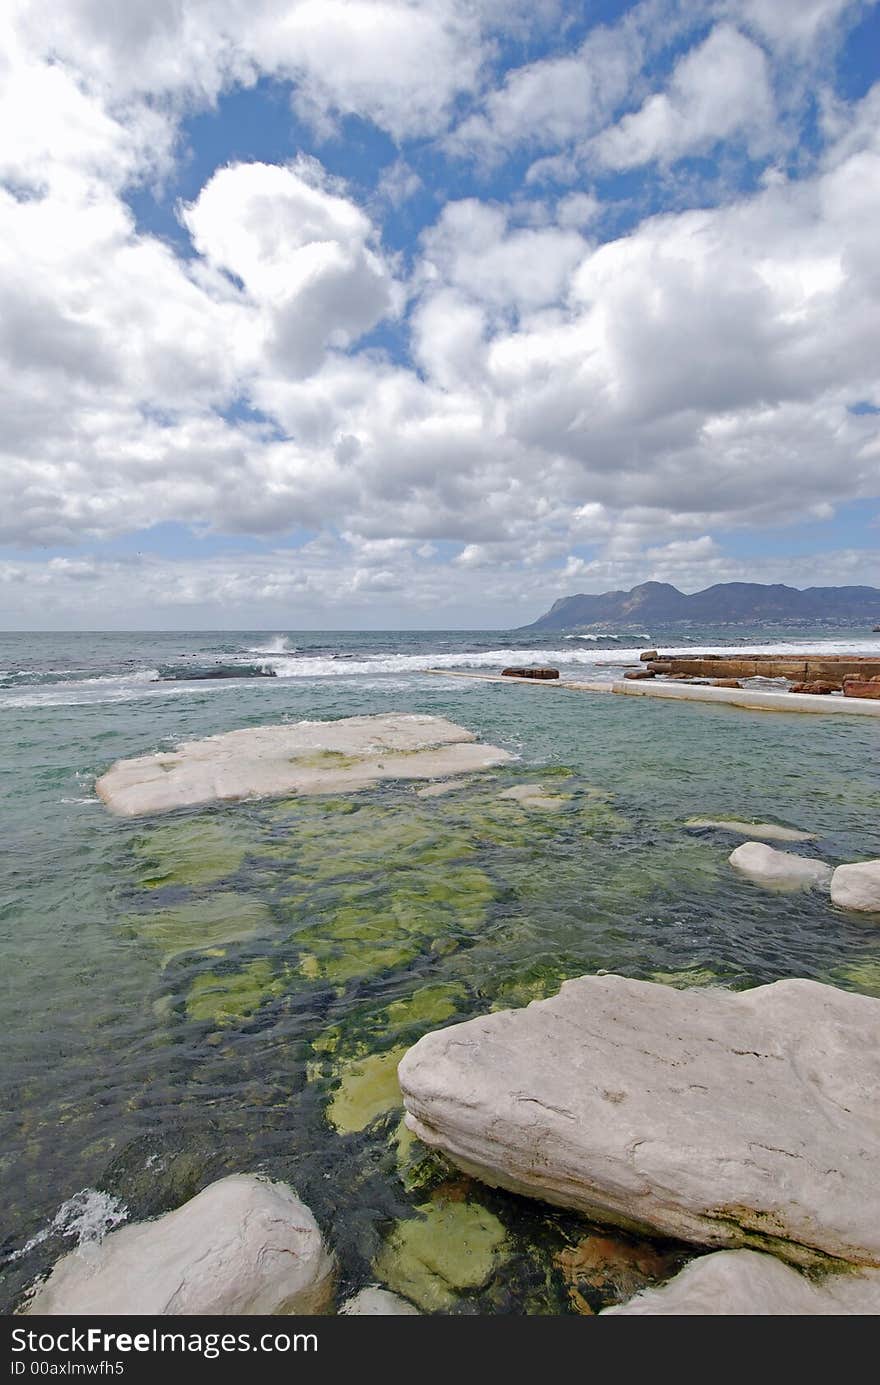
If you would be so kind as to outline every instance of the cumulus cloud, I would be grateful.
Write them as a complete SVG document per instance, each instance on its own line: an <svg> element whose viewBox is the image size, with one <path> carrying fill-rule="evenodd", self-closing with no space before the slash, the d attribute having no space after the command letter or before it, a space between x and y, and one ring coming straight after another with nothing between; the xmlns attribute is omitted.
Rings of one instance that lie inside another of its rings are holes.
<svg viewBox="0 0 880 1385"><path fill-rule="evenodd" d="M327 133L341 116L355 114L369 118L395 136L434 133L445 127L456 96L475 87L484 57L483 23L494 16L465 0L432 0L430 6L410 0L215 0L199 4L182 4L177 0L125 0L125 4L109 5L102 0L70 0L48 6L44 0L11 0L16 27L32 49L44 49L77 70L88 83L114 102L152 93L174 101L212 102L231 83L251 84L262 74L293 83L293 101L298 113Z"/></svg>
<svg viewBox="0 0 880 1385"><path fill-rule="evenodd" d="M393 309L395 296L393 280L375 242L377 238L367 217L354 203L323 185L312 164L284 168L260 162L225 167L213 175L193 203L181 209L181 218L207 263L240 279L251 300L265 310L268 356L299 374L317 368L328 346L346 347Z"/></svg>
<svg viewBox="0 0 880 1385"><path fill-rule="evenodd" d="M635 6L629 27L595 30L573 54L527 64L478 97L490 23L528 34L530 8L441 0L429 7L390 0L278 1L99 5L96 0L66 0L50 27L35 6L11 6L0 86L0 496L4 544L89 546L166 520L274 543L293 528L324 535L304 549L170 564L148 559L137 574L144 600L250 610L298 591L328 610L336 597L402 611L458 610L475 583L498 612L513 590L539 607L573 579L598 587L654 576L747 575L718 546L715 529L827 517L842 500L875 497L880 489L878 416L849 406L880 401L880 293L875 244L880 205L879 90L828 115L825 146L808 177L769 176L755 193L648 217L602 243L602 204L593 186L550 196L538 175L514 196L448 198L411 248L411 268L384 249L379 217L417 188L406 150L368 205L313 158L222 165L178 212L191 243L184 250L137 225L124 194L170 167L181 111L260 75L285 75L316 128L354 111L403 139L444 132L463 91L478 103L454 134L463 150L544 149L577 168L587 146L617 169L668 163L718 142L763 141L775 118L767 53L781 51L769 8L754 1L737 30L723 0L699 9L722 20L674 65L664 91L647 96L641 66L648 18L681 37L671 1ZM7 565L4 580L19 596L27 577L54 602L66 587L112 605L129 567L95 555ZM841 21L842 6L815 0L798 54ZM347 40L329 63L327 43L344 22L364 38L360 64ZM623 98L638 108L607 125Z"/></svg>
<svg viewBox="0 0 880 1385"><path fill-rule="evenodd" d="M668 164L690 153L704 153L721 140L737 136L766 143L774 113L768 61L762 49L729 24L717 25L705 42L688 52L676 65L666 91L651 96L638 111L624 116L620 122L597 137L591 148L599 161L610 168L627 169L655 160Z"/></svg>

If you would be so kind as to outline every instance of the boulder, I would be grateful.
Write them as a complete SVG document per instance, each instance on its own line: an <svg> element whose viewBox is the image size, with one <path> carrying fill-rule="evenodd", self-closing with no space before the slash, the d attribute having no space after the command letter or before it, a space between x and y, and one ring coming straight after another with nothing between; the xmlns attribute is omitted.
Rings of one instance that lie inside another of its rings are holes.
<svg viewBox="0 0 880 1385"><path fill-rule="evenodd" d="M510 667L502 669L502 676L530 679L545 680L559 679L560 675L559 670L551 667Z"/></svg>
<svg viewBox="0 0 880 1385"><path fill-rule="evenodd" d="M640 661L645 662L658 659L659 655L657 649L647 650L640 653Z"/></svg>
<svg viewBox="0 0 880 1385"><path fill-rule="evenodd" d="M711 686L726 688L740 688L742 685L739 679L733 678L718 678L711 680Z"/></svg>
<svg viewBox="0 0 880 1385"><path fill-rule="evenodd" d="M593 1219L714 1247L758 1246L807 1265L820 1254L871 1266L880 1265L880 1223L864 1211L876 1205L876 1172L880 1151L880 1120L875 1096L880 1086L880 1000L806 980L786 980L737 994L714 988L681 990L609 974L567 981L556 996L518 1010L491 1013L427 1035L408 1051L398 1068L408 1127L424 1144L442 1150L460 1169L494 1186L578 1210Z"/></svg>
<svg viewBox="0 0 880 1385"><path fill-rule="evenodd" d="M789 1315L880 1315L880 1270L830 1274L815 1282L771 1256L746 1249L716 1252L690 1262L676 1277L663 1286L648 1288L626 1303L605 1309L602 1315Z"/></svg>
<svg viewBox="0 0 880 1385"><path fill-rule="evenodd" d="M832 876L832 868L823 862L802 857L789 852L779 850L757 841L749 841L735 848L728 858L731 865L741 873L758 883L781 888L808 888L812 886L828 886Z"/></svg>
<svg viewBox="0 0 880 1385"><path fill-rule="evenodd" d="M233 1175L212 1184L181 1207L152 1221L132 1224L110 1233L99 1243L85 1245L63 1257L28 1302L25 1311L34 1315L94 1315L98 1316L311 1314L325 1311L332 1295L334 1264L311 1212L284 1183L271 1183L255 1176Z"/></svg>
<svg viewBox="0 0 880 1385"><path fill-rule="evenodd" d="M873 678L869 679L848 678L844 680L843 687L844 696L852 697L880 699L880 683Z"/></svg>
<svg viewBox="0 0 880 1385"><path fill-rule="evenodd" d="M366 1287L343 1304L339 1310L339 1315L420 1315L417 1308L389 1290L374 1285Z"/></svg>
<svg viewBox="0 0 880 1385"><path fill-rule="evenodd" d="M163 812L182 807L254 797L336 793L360 790L382 780L426 780L483 769L510 760L510 754L496 747L477 744L473 733L443 718L424 715L387 714L249 728L181 744L177 749L118 762L96 782L96 793L111 810L123 816Z"/></svg>
<svg viewBox="0 0 880 1385"><path fill-rule="evenodd" d="M867 861L839 866L833 873L831 880L831 894L832 902L840 907L857 911L880 912L880 858Z"/></svg>
<svg viewBox="0 0 880 1385"><path fill-rule="evenodd" d="M815 680L807 682L795 682L788 690L793 693L804 694L826 695L840 691L842 684L838 682Z"/></svg>
<svg viewBox="0 0 880 1385"><path fill-rule="evenodd" d="M629 670L623 673L624 678L634 680L654 678L656 675L651 669L639 669L637 670Z"/></svg>

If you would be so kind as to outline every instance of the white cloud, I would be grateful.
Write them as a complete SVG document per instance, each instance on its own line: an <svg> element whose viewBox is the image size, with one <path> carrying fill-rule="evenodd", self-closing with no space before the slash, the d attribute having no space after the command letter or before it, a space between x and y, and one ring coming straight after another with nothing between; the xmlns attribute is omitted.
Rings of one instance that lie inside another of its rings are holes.
<svg viewBox="0 0 880 1385"><path fill-rule="evenodd" d="M687 53L675 66L667 91L651 96L638 111L624 116L617 125L601 133L593 142L593 152L600 162L611 168L628 169L656 160L668 164L688 154L705 152L722 140L741 135L765 145L773 122L774 108L767 58L760 47L727 24L718 25L701 45Z"/></svg>
<svg viewBox="0 0 880 1385"><path fill-rule="evenodd" d="M24 14L0 75L0 132L0 488L4 543L85 544L168 519L221 532L278 536L295 527L347 534L288 556L145 565L143 598L207 606L222 596L242 610L289 597L293 571L310 599L394 600L396 610L452 610L479 569L481 593L500 611L512 592L541 606L568 573L596 587L660 574L690 582L701 573L744 575L715 545L718 528L826 517L840 501L876 496L880 487L878 418L848 412L857 400L880 400L880 283L875 262L880 210L879 88L854 110L835 107L818 171L795 182L778 173L756 194L719 206L655 216L601 246L586 238L602 208L582 187L555 201L449 201L416 247L411 281L404 286L373 217L314 160L233 164L212 175L180 216L193 238L191 255L137 229L120 191L168 163L176 107L140 96L144 89L203 101L234 77L297 67L300 96L323 121L355 107L393 130L443 130L454 92L473 80L483 52L417 90L412 71L385 79L389 53L414 54L439 24L438 66L495 11L456 3L381 5L387 53L366 46L361 73L344 56L320 74L325 7L277 3L110 7L69 0L51 32L60 57L53 65L24 43ZM620 159L671 160L716 138L763 138L768 114L765 61L758 46L725 23L676 67L669 88L602 136ZM601 72L575 53L592 105L583 117L581 88L549 59L516 73L484 107L486 150L528 143L530 109L537 140L574 141L603 121L628 59L625 45ZM4 570L18 594L28 572L48 601L70 584L112 603L128 569L86 557ZM405 349L397 360L361 345L366 333L392 318ZM259 47L282 11L297 20L272 56ZM412 185L404 154L384 195ZM441 540L460 546L458 562L439 562ZM652 101L666 102L660 123L645 118Z"/></svg>
<svg viewBox="0 0 880 1385"><path fill-rule="evenodd" d="M845 15L851 16L870 7L877 0L731 0L728 7L731 17L753 29L761 38L787 53L794 51L803 57L811 47L828 40L829 32Z"/></svg>
<svg viewBox="0 0 880 1385"><path fill-rule="evenodd" d="M541 308L559 301L565 290L572 270L585 254L586 243L577 231L563 226L511 227L506 209L469 199L447 204L436 225L423 235L424 261L421 269L425 278L449 284L496 310L519 311Z"/></svg>
<svg viewBox="0 0 880 1385"><path fill-rule="evenodd" d="M252 83L261 73L294 83L293 98L298 113L328 131L338 117L353 113L372 120L395 136L432 134L444 128L456 96L475 87L483 60L482 18L492 23L492 10L484 16L467 0L432 0L430 6L410 0L222 0L182 4L177 0L132 0L108 5L105 0L65 0L61 5L12 0L16 25L31 49L58 57L81 73L85 81L115 102L151 92L180 101L213 102L223 88L237 82Z"/></svg>
<svg viewBox="0 0 880 1385"><path fill-rule="evenodd" d="M309 165L286 167L252 162L223 168L213 175L194 202L180 211L197 249L209 264L238 276L252 300L264 310L267 318L267 350L272 359L301 374L317 368L328 346L346 347L394 309L399 298L369 220L355 204L317 182Z"/></svg>
<svg viewBox="0 0 880 1385"><path fill-rule="evenodd" d="M594 28L574 54L537 60L507 73L501 85L487 96L482 110L464 120L446 142L451 152L494 162L518 146L558 148L572 141L581 141L603 126L637 74L643 54L642 41L633 22L625 22L614 28Z"/></svg>

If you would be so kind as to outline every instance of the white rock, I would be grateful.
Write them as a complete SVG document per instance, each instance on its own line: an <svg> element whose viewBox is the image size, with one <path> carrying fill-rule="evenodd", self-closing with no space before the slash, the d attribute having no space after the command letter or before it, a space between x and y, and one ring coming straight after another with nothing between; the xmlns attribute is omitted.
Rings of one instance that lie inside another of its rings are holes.
<svg viewBox="0 0 880 1385"><path fill-rule="evenodd" d="M107 1235L100 1244L87 1245L63 1257L29 1302L25 1311L35 1315L142 1315L307 1314L325 1311L332 1293L334 1264L311 1212L286 1185L246 1175L232 1175L213 1184L178 1209L155 1220L126 1226Z"/></svg>
<svg viewBox="0 0 880 1385"><path fill-rule="evenodd" d="M418 715L388 714L321 722L306 722L243 729L180 745L176 750L118 762L96 782L96 793L111 810L124 816L163 812L182 807L252 797L356 791L384 779L432 779L482 769L511 759L502 748L477 744L472 733L442 718Z"/></svg>
<svg viewBox="0 0 880 1385"><path fill-rule="evenodd" d="M771 823L752 823L736 820L720 820L704 818L691 818L686 821L685 826L694 828L715 829L722 830L756 840L802 841L814 840L816 834Z"/></svg>
<svg viewBox="0 0 880 1385"><path fill-rule="evenodd" d="M626 1303L603 1310L604 1315L880 1315L880 1271L868 1270L830 1274L815 1282L771 1256L743 1249L717 1252L690 1262L676 1277L663 1286L645 1290Z"/></svg>
<svg viewBox="0 0 880 1385"><path fill-rule="evenodd" d="M832 902L841 907L857 911L880 912L880 859L838 866L835 870L831 880L831 894Z"/></svg>
<svg viewBox="0 0 880 1385"><path fill-rule="evenodd" d="M754 881L768 886L787 889L807 888L811 886L827 886L831 880L832 868L823 862L802 857L789 852L781 851L760 842L747 842L734 849L728 859L734 868Z"/></svg>
<svg viewBox="0 0 880 1385"><path fill-rule="evenodd" d="M376 1286L368 1286L343 1304L339 1311L340 1315L420 1315L419 1310L410 1303L389 1290Z"/></svg>
<svg viewBox="0 0 880 1385"><path fill-rule="evenodd" d="M786 980L738 994L714 988L681 990L606 974L568 981L557 996L516 1011L492 1013L427 1035L408 1051L398 1067L408 1126L426 1145L442 1149L459 1167L490 1184L578 1210L594 1218L712 1246L761 1245L800 1263L810 1263L816 1251L866 1265L880 1265L877 1169L880 1164L880 1000L806 980Z"/></svg>

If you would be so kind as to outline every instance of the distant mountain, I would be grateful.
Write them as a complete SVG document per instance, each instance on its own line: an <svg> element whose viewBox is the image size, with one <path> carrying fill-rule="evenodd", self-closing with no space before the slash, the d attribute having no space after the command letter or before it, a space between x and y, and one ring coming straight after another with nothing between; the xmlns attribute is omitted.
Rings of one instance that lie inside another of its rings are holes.
<svg viewBox="0 0 880 1385"><path fill-rule="evenodd" d="M717 584L687 596L669 583L647 582L626 591L611 591L599 595L577 594L557 600L547 612L523 630L573 630L612 623L649 625L653 623L687 620L706 624L766 620L778 621L820 619L836 619L849 622L880 624L880 590L866 586L816 587L801 590L780 584L768 585L738 582Z"/></svg>

